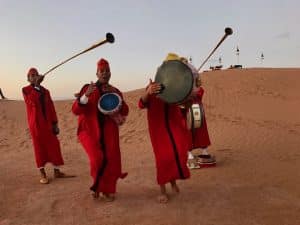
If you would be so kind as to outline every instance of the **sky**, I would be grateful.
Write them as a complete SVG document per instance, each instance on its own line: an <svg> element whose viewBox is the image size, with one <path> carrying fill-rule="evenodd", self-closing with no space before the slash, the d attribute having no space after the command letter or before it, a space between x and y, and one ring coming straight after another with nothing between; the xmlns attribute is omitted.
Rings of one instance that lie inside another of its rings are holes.
<svg viewBox="0 0 300 225"><path fill-rule="evenodd" d="M115 43L111 44L107 43L75 58L48 74L42 84L51 91L53 99L72 99L74 93L78 92L83 85L92 81L96 81L96 63L101 58L107 59L110 63L112 75L110 83L123 91L133 90L145 87L150 79L155 77L156 70L170 51L186 57L191 57L194 65L199 67L223 36L225 27L232 27L233 33L221 45L204 66L203 70L219 64L219 57L224 68L237 64L241 64L245 67L300 67L300 31L299 27L300 15L300 0L279 0L217 1L187 0L183 1L171 0L125 0L121 1L83 0L72 1L68 0L26 0L22 1L12 0L0 0L0 87L6 96L11 99L22 99L21 89L28 84L26 76L29 67L36 67L42 75L52 67L98 42L105 39L106 33L111 32L115 38ZM236 56L236 47L240 48L239 57ZM263 62L261 58L262 52L264 56Z"/></svg>

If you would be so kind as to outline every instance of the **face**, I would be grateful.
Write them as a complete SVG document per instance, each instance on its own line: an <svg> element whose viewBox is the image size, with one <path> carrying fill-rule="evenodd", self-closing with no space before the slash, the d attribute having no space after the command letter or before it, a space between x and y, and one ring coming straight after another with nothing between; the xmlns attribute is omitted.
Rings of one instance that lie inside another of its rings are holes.
<svg viewBox="0 0 300 225"><path fill-rule="evenodd" d="M102 69L97 70L97 73L96 74L98 79L101 84L108 84L111 76L110 70L106 68Z"/></svg>
<svg viewBox="0 0 300 225"><path fill-rule="evenodd" d="M33 74L27 77L29 79L27 79L30 84L35 84L37 81L39 77L39 75L37 74Z"/></svg>

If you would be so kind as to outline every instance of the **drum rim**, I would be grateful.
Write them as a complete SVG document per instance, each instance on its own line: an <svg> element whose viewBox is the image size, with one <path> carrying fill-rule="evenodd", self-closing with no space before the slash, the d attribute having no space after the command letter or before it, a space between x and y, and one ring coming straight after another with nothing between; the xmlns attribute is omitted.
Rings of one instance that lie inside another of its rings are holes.
<svg viewBox="0 0 300 225"><path fill-rule="evenodd" d="M102 112L102 113L107 115L115 113L115 112L119 110L115 110L119 108L122 106L122 99L120 95L116 93L112 92L108 92L110 93L106 93L104 94L99 98L97 106L99 111ZM114 108L113 113L111 109L111 111L103 109L100 107L100 103L103 98L104 97L108 95L112 95L111 94L116 96L117 97L119 101L119 105L118 106Z"/></svg>
<svg viewBox="0 0 300 225"><path fill-rule="evenodd" d="M162 100L165 102L167 102L169 104L182 104L188 96L192 93L194 84L194 80L193 78L190 86L189 89L190 89L188 93L181 99L177 101L166 101L164 100L166 99L162 98L162 94L158 94L157 96ZM190 73L192 76L193 77L193 72L191 68L185 63L179 60L168 60L170 61L165 61L161 64L157 70L155 77L155 82L156 82L158 74L159 69L166 64L172 62L178 62L183 65L187 68L189 69Z"/></svg>

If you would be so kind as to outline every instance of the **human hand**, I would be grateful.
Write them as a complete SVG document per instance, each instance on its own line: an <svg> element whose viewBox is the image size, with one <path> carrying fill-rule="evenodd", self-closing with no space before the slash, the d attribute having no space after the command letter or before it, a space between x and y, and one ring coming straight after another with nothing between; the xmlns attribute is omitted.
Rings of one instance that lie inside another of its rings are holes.
<svg viewBox="0 0 300 225"><path fill-rule="evenodd" d="M88 98L92 92L96 89L96 85L91 81L91 82L88 87L85 93L85 94Z"/></svg>
<svg viewBox="0 0 300 225"><path fill-rule="evenodd" d="M146 89L146 91L148 95L156 94L160 93L160 92L162 88L161 84L157 83L152 81L152 79L149 79L149 83Z"/></svg>

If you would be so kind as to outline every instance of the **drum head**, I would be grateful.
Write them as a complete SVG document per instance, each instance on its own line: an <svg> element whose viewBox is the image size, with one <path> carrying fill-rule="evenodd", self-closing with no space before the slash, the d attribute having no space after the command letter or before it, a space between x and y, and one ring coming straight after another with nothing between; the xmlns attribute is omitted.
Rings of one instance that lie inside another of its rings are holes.
<svg viewBox="0 0 300 225"><path fill-rule="evenodd" d="M182 102L189 96L192 91L194 82L194 78L193 74L191 70L187 65L180 61L176 60L170 60L172 61L167 61L162 64L158 69L155 78L155 82L162 84L163 88L162 92L156 96L160 97L164 101L171 104L174 103L178 103Z"/></svg>
<svg viewBox="0 0 300 225"><path fill-rule="evenodd" d="M121 104L121 98L118 94L114 93L107 93L103 95L102 95L100 99L99 100L98 104L98 108L102 113L107 114L111 114L117 111L119 108Z"/></svg>

